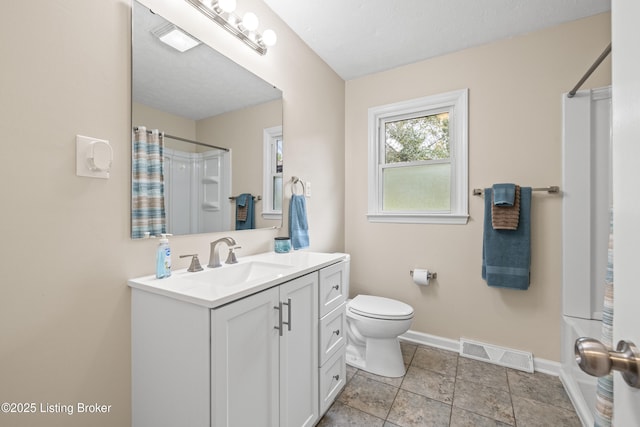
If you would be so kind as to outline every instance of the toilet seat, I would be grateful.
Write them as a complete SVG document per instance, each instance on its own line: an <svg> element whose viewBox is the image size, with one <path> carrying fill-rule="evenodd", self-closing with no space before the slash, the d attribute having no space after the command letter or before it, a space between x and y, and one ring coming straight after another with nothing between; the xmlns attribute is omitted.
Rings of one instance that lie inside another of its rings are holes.
<svg viewBox="0 0 640 427"><path fill-rule="evenodd" d="M376 319L395 320L405 320L413 318L414 311L411 306L399 301L382 297L366 295L358 295L349 302L348 306L348 310L355 314Z"/></svg>

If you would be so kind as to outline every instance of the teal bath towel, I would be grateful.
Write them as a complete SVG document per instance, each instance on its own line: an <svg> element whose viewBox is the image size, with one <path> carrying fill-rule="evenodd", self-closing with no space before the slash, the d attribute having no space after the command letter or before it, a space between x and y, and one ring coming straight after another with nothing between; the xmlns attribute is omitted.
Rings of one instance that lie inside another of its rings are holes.
<svg viewBox="0 0 640 427"><path fill-rule="evenodd" d="M243 193L236 198L236 230L254 229L255 227L254 200L252 195L248 193Z"/></svg>
<svg viewBox="0 0 640 427"><path fill-rule="evenodd" d="M289 233L293 249L300 249L307 248L309 244L308 226L306 210L306 203L305 196L293 194L291 197L289 211Z"/></svg>
<svg viewBox="0 0 640 427"><path fill-rule="evenodd" d="M530 238L530 218L531 196L532 189L528 187L520 187L520 218L517 230L493 230L491 217L492 189L488 188L484 190L484 199L485 203L482 268L482 277L490 286L523 290L528 289L530 282L530 259L531 255Z"/></svg>

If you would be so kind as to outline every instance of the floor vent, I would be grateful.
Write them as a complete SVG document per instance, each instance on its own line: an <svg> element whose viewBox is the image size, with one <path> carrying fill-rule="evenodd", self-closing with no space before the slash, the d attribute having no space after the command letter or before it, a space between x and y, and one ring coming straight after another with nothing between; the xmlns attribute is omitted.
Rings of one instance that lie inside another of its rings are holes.
<svg viewBox="0 0 640 427"><path fill-rule="evenodd" d="M460 341L460 355L474 359L491 363L532 373L534 372L533 359L532 353L515 350L469 340L463 338Z"/></svg>

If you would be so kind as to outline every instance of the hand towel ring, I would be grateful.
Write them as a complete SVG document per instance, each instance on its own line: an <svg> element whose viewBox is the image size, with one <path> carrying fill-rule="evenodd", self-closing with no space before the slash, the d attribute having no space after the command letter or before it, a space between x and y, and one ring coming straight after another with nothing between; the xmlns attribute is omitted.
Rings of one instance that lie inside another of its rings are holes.
<svg viewBox="0 0 640 427"><path fill-rule="evenodd" d="M292 184L291 188L292 194L297 195L295 191L295 184L299 183L302 187L302 194L300 195L304 195L305 193L305 187L303 181L301 181L298 177L294 176L292 176L291 180Z"/></svg>

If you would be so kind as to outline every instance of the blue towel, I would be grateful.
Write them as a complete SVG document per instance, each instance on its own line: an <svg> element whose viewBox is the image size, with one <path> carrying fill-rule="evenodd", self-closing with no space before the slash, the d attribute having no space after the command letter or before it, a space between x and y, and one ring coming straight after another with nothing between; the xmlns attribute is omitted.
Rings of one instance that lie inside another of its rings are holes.
<svg viewBox="0 0 640 427"><path fill-rule="evenodd" d="M520 218L517 230L493 230L491 218L492 189L488 188L484 190L485 209L484 214L484 224L482 270L482 277L490 286L523 290L528 289L530 281L530 258L531 254L530 241L530 225L531 187L520 187Z"/></svg>
<svg viewBox="0 0 640 427"><path fill-rule="evenodd" d="M236 230L255 229L254 200L252 195L248 193L243 193L236 198ZM241 213L242 209L246 209L246 213Z"/></svg>
<svg viewBox="0 0 640 427"><path fill-rule="evenodd" d="M293 194L291 197L289 209L289 233L293 249L300 249L309 247L308 225L306 211L306 201L305 196Z"/></svg>
<svg viewBox="0 0 640 427"><path fill-rule="evenodd" d="M500 184L495 184L492 186L493 190L493 198L495 206L513 206L515 202L516 185L511 183L504 183Z"/></svg>

